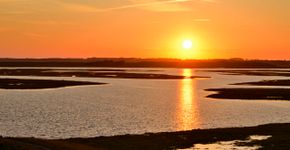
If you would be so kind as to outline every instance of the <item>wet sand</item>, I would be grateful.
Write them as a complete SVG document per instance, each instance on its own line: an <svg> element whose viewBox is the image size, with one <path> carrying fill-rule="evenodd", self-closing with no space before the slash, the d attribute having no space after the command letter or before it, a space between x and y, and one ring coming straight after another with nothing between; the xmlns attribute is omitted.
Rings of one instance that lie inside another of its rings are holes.
<svg viewBox="0 0 290 150"><path fill-rule="evenodd" d="M78 81L74 81L56 80L45 80L27 79L7 79L4 78L0 79L0 89L39 89L56 88L73 86L77 86L94 85L98 85L107 84L105 83L90 82Z"/></svg>
<svg viewBox="0 0 290 150"><path fill-rule="evenodd" d="M243 145L252 146L257 145L263 147L260 149L288 149L290 146L290 123L286 124L271 124L252 127L229 128L213 129L196 130L176 132L156 133L150 133L139 135L126 135L107 137L85 138L64 139L56 140L52 140L29 138L0 138L0 149L3 150L70 150L139 150L172 150L176 149L189 148L196 144L205 144L214 143L220 141L245 140L250 136L257 135L272 136L266 140L254 141L247 143L238 143Z"/></svg>

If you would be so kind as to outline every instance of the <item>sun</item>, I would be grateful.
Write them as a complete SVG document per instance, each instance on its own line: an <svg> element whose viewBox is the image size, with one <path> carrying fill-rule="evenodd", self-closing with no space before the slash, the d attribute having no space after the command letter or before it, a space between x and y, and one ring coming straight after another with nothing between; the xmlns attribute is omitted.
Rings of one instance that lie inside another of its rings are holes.
<svg viewBox="0 0 290 150"><path fill-rule="evenodd" d="M182 43L182 48L186 49L190 49L194 46L193 45L191 40L184 40Z"/></svg>
<svg viewBox="0 0 290 150"><path fill-rule="evenodd" d="M202 52L201 51L200 46L201 46L199 37L193 36L180 36L174 39L174 40L170 41L170 44L172 44L171 51L170 50L172 57L182 59L191 59L198 58L200 57Z"/></svg>

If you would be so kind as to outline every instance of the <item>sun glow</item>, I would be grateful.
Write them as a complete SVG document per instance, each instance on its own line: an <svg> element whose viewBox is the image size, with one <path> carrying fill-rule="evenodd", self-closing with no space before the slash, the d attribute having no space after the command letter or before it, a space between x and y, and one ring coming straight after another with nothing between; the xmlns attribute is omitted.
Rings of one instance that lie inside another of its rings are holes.
<svg viewBox="0 0 290 150"><path fill-rule="evenodd" d="M184 40L182 43L182 47L185 49L191 49L193 46L193 44L191 40Z"/></svg>
<svg viewBox="0 0 290 150"><path fill-rule="evenodd" d="M197 41L196 40L192 40L191 38L189 39L184 39L180 41L180 44L178 50L179 48L179 52L178 52L182 59L190 59L196 57L197 51L197 44L196 46Z"/></svg>
<svg viewBox="0 0 290 150"><path fill-rule="evenodd" d="M169 56L167 57L171 57L181 59L200 59L209 57L207 50L208 49L208 45L206 45L204 40L202 40L202 38L197 35L193 33L191 34L189 33L184 35L178 36L167 41L165 44L168 45L168 52Z"/></svg>

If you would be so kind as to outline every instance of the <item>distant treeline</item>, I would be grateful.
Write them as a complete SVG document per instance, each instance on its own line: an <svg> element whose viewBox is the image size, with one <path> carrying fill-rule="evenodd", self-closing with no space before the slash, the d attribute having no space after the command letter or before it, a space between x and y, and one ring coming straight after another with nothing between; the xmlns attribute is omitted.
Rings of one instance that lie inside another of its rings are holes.
<svg viewBox="0 0 290 150"><path fill-rule="evenodd" d="M155 67L178 68L290 68L290 61L282 60L246 60L237 58L233 59L222 59L200 60L192 60L170 59L150 59L128 58L98 58L76 59L66 59L62 58L44 59L20 59L2 58L0 61L0 67Z"/></svg>

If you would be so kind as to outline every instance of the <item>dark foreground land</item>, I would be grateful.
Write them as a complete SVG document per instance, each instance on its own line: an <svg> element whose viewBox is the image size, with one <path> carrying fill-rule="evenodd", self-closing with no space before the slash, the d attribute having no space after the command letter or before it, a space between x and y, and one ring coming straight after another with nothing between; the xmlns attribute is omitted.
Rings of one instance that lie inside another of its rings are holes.
<svg viewBox="0 0 290 150"><path fill-rule="evenodd" d="M56 88L72 86L76 86L93 85L98 85L107 84L105 83L90 82L80 81L73 81L55 80L45 80L27 79L8 79L2 78L4 79L0 79L0 89L39 89Z"/></svg>
<svg viewBox="0 0 290 150"><path fill-rule="evenodd" d="M217 92L217 93L206 96L210 98L225 99L234 99L253 100L290 100L290 89L276 88L219 88L217 89L207 89L207 91L212 91Z"/></svg>
<svg viewBox="0 0 290 150"><path fill-rule="evenodd" d="M256 70L250 69L244 69L240 70L238 69L227 69L225 70L204 70L202 71L211 72L217 72L226 75L240 75L257 76L277 76L286 77L290 77L290 70L280 69L269 69L265 70L261 69Z"/></svg>
<svg viewBox="0 0 290 150"><path fill-rule="evenodd" d="M236 143L239 145L243 145L252 146L257 145L262 147L259 149L277 149L281 150L290 148L290 124L271 124L252 127L230 128L197 130L177 132L159 133L151 133L139 135L127 135L108 137L83 138L56 140L50 140L30 138L0 138L0 149L3 150L150 150L171 150L183 148L189 148L196 144L201 143L206 144L221 141L245 140L252 135L264 135L271 136L268 140L254 141L247 143Z"/></svg>
<svg viewBox="0 0 290 150"><path fill-rule="evenodd" d="M231 85L247 85L262 86L290 86L290 80L288 79L285 79L281 80L266 80L255 82L249 82L237 83Z"/></svg>

